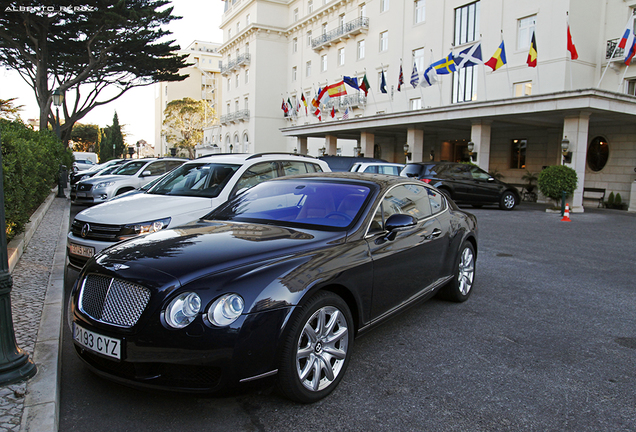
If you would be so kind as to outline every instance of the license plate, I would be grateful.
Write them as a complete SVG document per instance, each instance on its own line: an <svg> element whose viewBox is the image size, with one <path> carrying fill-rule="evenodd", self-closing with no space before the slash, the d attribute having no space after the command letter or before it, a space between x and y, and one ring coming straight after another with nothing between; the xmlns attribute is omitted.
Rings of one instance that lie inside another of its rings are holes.
<svg viewBox="0 0 636 432"><path fill-rule="evenodd" d="M70 246L70 253L72 254L81 256L89 258L93 257L95 251L93 247L82 246L80 245L71 243Z"/></svg>
<svg viewBox="0 0 636 432"><path fill-rule="evenodd" d="M77 197L87 197L87 193L85 192L77 192Z"/></svg>
<svg viewBox="0 0 636 432"><path fill-rule="evenodd" d="M73 323L73 339L82 346L92 351L112 358L121 359L121 340L109 337L87 330L75 323Z"/></svg>

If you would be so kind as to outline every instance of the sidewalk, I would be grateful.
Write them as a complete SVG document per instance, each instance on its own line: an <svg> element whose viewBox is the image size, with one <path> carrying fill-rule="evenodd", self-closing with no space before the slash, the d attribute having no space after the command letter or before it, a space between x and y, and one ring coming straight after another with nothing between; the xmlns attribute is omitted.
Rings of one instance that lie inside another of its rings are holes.
<svg viewBox="0 0 636 432"><path fill-rule="evenodd" d="M70 199L56 198L53 191L32 217L25 233L8 244L9 264L13 282L11 297L13 323L18 347L25 351L37 365L37 375L26 382L0 387L0 432L16 432L21 431L54 432L58 430L60 353L60 344L63 309L66 235L70 216Z"/></svg>

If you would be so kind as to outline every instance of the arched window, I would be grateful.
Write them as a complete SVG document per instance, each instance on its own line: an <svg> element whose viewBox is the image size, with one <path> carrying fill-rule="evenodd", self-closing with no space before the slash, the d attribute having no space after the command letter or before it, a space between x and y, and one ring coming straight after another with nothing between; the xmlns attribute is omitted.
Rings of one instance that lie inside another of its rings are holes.
<svg viewBox="0 0 636 432"><path fill-rule="evenodd" d="M231 139L229 133L227 136L226 134L225 145L225 149L227 153L232 152L230 151Z"/></svg>
<svg viewBox="0 0 636 432"><path fill-rule="evenodd" d="M241 153L240 144L239 135L235 133L234 138L234 147L233 152Z"/></svg>
<svg viewBox="0 0 636 432"><path fill-rule="evenodd" d="M596 172L600 171L604 168L607 163L609 155L609 143L605 138L601 136L596 136L592 141L588 149L587 154L587 161L588 165L591 170Z"/></svg>
<svg viewBox="0 0 636 432"><path fill-rule="evenodd" d="M246 131L243 135L243 150L245 153L249 153L249 141L248 134Z"/></svg>

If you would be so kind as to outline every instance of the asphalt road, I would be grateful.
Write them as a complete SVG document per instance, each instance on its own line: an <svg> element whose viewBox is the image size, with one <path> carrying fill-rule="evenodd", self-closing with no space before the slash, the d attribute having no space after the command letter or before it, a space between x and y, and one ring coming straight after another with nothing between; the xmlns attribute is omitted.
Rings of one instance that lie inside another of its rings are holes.
<svg viewBox="0 0 636 432"><path fill-rule="evenodd" d="M315 431L636 431L636 265L636 214L592 208L583 214L571 214L572 223L561 222L559 215L544 213L545 205L524 203L510 213L491 208L471 209L479 221L479 245L476 282L471 298L462 305L434 300L414 307L356 341L350 366L338 389L326 399L310 406L291 403L268 389L225 398L205 398L176 394L159 394L135 390L103 380L89 372L75 355L66 326L63 345L60 431ZM67 289L76 273L68 272Z"/></svg>

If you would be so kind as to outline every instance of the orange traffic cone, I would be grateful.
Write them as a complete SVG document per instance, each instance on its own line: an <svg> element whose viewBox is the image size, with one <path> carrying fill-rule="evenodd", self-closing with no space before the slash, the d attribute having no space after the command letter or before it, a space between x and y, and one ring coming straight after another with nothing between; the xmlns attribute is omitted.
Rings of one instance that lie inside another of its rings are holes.
<svg viewBox="0 0 636 432"><path fill-rule="evenodd" d="M571 220L569 217L569 205L570 204L566 203L563 219L562 217L561 221L571 222Z"/></svg>

